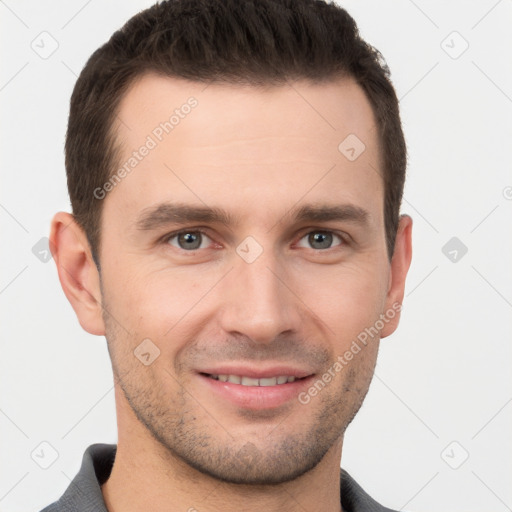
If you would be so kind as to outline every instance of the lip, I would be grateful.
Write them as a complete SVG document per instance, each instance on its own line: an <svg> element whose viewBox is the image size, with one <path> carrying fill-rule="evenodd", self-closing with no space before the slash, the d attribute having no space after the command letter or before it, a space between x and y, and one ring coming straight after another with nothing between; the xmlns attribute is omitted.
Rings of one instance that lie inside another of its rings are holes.
<svg viewBox="0 0 512 512"><path fill-rule="evenodd" d="M275 409L295 400L298 404L297 398L302 391L311 385L314 375L306 371L283 366L263 369L240 367L225 366L202 370L197 374L202 385L206 386L208 393L212 393L223 401L227 401L236 407L252 411ZM204 374L220 375L224 374L245 376L255 378L266 378L283 375L297 377L294 382L269 386L249 386L216 380Z"/></svg>

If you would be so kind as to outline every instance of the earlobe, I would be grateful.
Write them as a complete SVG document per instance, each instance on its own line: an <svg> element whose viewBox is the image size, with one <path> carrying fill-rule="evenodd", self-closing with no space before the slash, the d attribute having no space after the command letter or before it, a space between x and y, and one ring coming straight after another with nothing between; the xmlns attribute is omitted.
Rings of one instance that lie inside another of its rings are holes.
<svg viewBox="0 0 512 512"><path fill-rule="evenodd" d="M105 335L102 313L102 301L100 283L100 277L92 256L87 238L83 230L77 223L71 214L64 212L59 212L52 218L50 237L50 246L54 260L56 264L60 283L65 294L76 314L80 324L84 330L95 335Z"/></svg>
<svg viewBox="0 0 512 512"><path fill-rule="evenodd" d="M388 336L395 331L399 323L401 306L403 301L406 278L412 258L412 217L401 214L395 242L395 247L391 263L389 283L384 314L390 319L381 332L381 338Z"/></svg>

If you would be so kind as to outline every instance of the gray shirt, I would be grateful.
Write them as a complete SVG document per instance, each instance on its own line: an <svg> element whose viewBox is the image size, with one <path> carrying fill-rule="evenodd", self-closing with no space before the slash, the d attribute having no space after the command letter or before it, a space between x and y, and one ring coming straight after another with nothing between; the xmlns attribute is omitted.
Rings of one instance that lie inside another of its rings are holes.
<svg viewBox="0 0 512 512"><path fill-rule="evenodd" d="M89 446L84 453L80 470L70 484L60 499L44 508L41 512L108 512L105 504L100 486L109 478L114 462L117 445L111 444L96 443ZM341 504L344 512L396 512L382 506L370 497L345 470L341 469Z"/></svg>

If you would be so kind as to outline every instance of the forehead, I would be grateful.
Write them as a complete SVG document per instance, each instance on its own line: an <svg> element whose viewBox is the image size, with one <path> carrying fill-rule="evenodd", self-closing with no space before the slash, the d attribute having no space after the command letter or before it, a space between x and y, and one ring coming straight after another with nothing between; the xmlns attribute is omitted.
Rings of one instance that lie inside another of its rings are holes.
<svg viewBox="0 0 512 512"><path fill-rule="evenodd" d="M233 209L247 209L249 205L257 206L259 214L274 212L298 202L305 196L316 202L329 195L333 200L365 201L376 217L380 215L382 196L382 184L376 122L371 106L362 89L351 78L323 83L313 83L301 80L281 86L259 87L228 84L206 84L150 74L138 78L120 102L115 128L122 155L117 169L124 169L123 178L110 192L104 208L114 207L122 209L129 216L163 200L217 205L228 202Z"/></svg>

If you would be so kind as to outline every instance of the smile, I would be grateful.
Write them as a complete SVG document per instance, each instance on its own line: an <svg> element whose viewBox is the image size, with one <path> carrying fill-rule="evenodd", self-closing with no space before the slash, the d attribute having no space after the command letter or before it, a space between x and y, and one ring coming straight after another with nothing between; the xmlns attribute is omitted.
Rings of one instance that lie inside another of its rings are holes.
<svg viewBox="0 0 512 512"><path fill-rule="evenodd" d="M294 376L285 376L287 375L280 376L261 378L255 378L247 376L233 375L222 374L218 375L208 374L211 379L217 380L223 382L228 382L245 386L271 386L280 385L293 382L298 379Z"/></svg>
<svg viewBox="0 0 512 512"><path fill-rule="evenodd" d="M311 383L315 375L305 371L289 368L269 368L265 370L259 369L240 368L204 369L197 373L199 386L206 386L205 396L210 396L213 404L218 398L223 403L229 403L239 409L251 410L255 411L262 410L276 409L285 405L298 404L298 397Z"/></svg>

